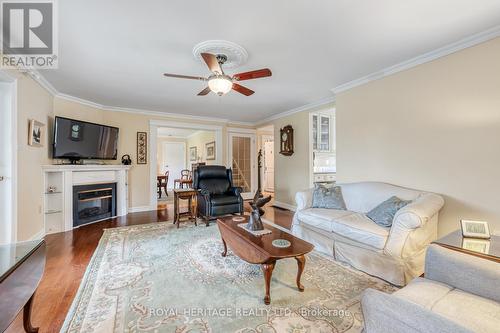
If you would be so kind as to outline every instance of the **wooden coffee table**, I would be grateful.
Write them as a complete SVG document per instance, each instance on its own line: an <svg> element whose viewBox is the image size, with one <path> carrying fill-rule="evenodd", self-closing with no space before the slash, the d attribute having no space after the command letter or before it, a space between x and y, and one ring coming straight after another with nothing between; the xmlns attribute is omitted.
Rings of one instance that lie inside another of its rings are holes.
<svg viewBox="0 0 500 333"><path fill-rule="evenodd" d="M270 304L270 284L273 270L277 260L289 258L295 258L298 265L298 270L296 280L297 288L302 292L304 288L300 281L306 262L305 255L313 250L313 245L290 234L266 224L265 228L273 232L260 236L255 236L237 225L248 221L248 216L245 216L245 221L233 221L233 216L220 218L217 220L222 239L224 246L224 251L221 256L226 256L228 246L237 256L246 261L253 264L260 264L264 273L266 293L264 299L264 304ZM272 241L278 239L286 239L292 244L286 248L279 248L272 245Z"/></svg>

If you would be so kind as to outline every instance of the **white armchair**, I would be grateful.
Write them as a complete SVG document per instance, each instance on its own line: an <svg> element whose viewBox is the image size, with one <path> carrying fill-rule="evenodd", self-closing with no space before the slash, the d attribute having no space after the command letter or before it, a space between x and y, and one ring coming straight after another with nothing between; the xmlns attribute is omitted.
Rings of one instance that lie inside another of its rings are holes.
<svg viewBox="0 0 500 333"><path fill-rule="evenodd" d="M365 182L361 183L340 184L347 210L340 210L312 208L312 189L296 193L296 201L297 207L292 227L292 233L313 243L318 250L334 257L372 275L378 276L396 285L404 285L423 272L425 251L426 247L437 238L437 228L438 214L444 203L443 198L439 195L377 182ZM413 201L398 212L394 218L392 228L385 228L374 223L365 214L373 208L393 195L405 200Z"/></svg>

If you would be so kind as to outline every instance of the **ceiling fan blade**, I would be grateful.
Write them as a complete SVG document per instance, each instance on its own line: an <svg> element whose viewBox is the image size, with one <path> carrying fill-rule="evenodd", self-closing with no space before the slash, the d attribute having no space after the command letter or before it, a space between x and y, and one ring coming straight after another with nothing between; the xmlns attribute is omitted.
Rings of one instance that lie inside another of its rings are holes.
<svg viewBox="0 0 500 333"><path fill-rule="evenodd" d="M208 67L213 73L224 74L224 73L218 61L216 56L212 54L208 53L201 53L201 55Z"/></svg>
<svg viewBox="0 0 500 333"><path fill-rule="evenodd" d="M199 93L198 92L198 96L204 96L211 92L211 89L208 87L207 87Z"/></svg>
<svg viewBox="0 0 500 333"><path fill-rule="evenodd" d="M255 93L251 90L247 88L236 83L233 83L232 89L246 96L249 96Z"/></svg>
<svg viewBox="0 0 500 333"><path fill-rule="evenodd" d="M246 72L240 73L233 75L233 78L238 81L248 80L253 79L272 76L272 73L270 69L266 68L264 69L257 70Z"/></svg>
<svg viewBox="0 0 500 333"><path fill-rule="evenodd" d="M205 81L207 80L206 78L194 76L190 76L174 74L164 73L163 75L167 77L179 78L184 79L189 79Z"/></svg>

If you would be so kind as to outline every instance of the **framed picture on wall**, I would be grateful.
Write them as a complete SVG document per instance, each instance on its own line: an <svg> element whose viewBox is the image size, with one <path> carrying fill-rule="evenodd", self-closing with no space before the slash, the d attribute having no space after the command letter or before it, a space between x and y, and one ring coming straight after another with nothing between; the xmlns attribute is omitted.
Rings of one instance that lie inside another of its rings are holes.
<svg viewBox="0 0 500 333"><path fill-rule="evenodd" d="M145 132L137 132L137 164L147 164L147 133Z"/></svg>
<svg viewBox="0 0 500 333"><path fill-rule="evenodd" d="M216 152L215 141L207 143L206 144L206 160L215 160L216 158Z"/></svg>
<svg viewBox="0 0 500 333"><path fill-rule="evenodd" d="M29 123L29 129L28 144L31 146L39 147L43 147L44 137L44 130L45 124L42 123L35 120L30 120Z"/></svg>
<svg viewBox="0 0 500 333"><path fill-rule="evenodd" d="M196 161L197 159L197 147L195 146L189 148L189 155L190 161Z"/></svg>

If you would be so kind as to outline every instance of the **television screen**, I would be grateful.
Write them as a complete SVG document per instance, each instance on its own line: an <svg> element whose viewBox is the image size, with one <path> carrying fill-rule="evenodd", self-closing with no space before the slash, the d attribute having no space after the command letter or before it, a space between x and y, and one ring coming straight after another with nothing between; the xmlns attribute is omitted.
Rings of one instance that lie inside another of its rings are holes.
<svg viewBox="0 0 500 333"><path fill-rule="evenodd" d="M118 134L119 130L118 128L71 119L56 116L54 130L53 158L65 158L73 160L86 159L104 159L106 160L117 159Z"/></svg>

